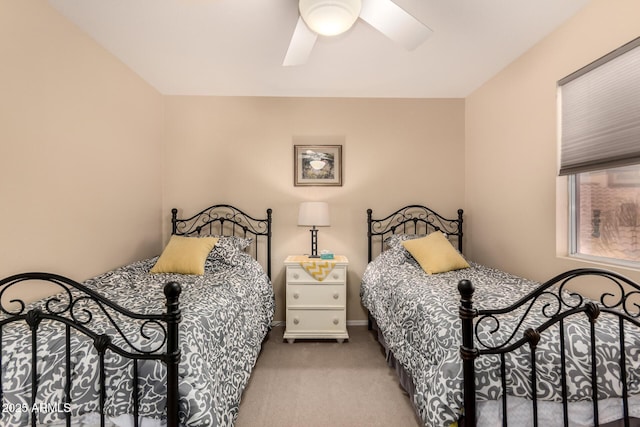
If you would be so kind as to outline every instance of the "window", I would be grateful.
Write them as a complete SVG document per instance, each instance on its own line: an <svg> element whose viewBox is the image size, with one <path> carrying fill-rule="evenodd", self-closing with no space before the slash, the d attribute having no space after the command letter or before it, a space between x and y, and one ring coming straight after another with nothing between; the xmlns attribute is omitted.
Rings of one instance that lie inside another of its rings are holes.
<svg viewBox="0 0 640 427"><path fill-rule="evenodd" d="M561 80L559 84L561 141L560 175L569 176L569 255L594 260L640 267L640 45L640 37Z"/></svg>
<svg viewBox="0 0 640 427"><path fill-rule="evenodd" d="M570 180L574 191L570 191L572 198L570 205L575 213L572 217L570 246L572 255L619 264L640 263L640 164L627 167L575 174Z"/></svg>

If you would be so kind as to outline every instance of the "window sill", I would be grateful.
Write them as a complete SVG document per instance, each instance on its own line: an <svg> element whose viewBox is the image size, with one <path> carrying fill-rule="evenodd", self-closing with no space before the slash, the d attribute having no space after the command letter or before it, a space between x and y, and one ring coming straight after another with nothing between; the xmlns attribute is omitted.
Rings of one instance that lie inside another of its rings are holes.
<svg viewBox="0 0 640 427"><path fill-rule="evenodd" d="M588 264L589 267L608 269L624 270L637 275L640 271L640 263L631 261L627 261L603 258L599 257L594 257L586 255L560 255L556 257L562 260L581 263L582 264Z"/></svg>

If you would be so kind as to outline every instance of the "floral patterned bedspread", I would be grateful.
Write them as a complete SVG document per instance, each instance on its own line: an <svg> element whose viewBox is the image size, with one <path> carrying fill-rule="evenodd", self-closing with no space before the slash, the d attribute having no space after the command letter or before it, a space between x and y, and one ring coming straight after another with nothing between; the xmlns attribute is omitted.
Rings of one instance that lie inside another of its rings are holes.
<svg viewBox="0 0 640 427"><path fill-rule="evenodd" d="M461 342L461 329L458 311L460 297L457 287L459 280L470 279L475 288L474 307L478 309L506 307L536 288L540 284L470 262L471 268L428 276L407 251L399 245L384 252L369 264L363 276L361 288L361 301L376 321L390 350L413 378L416 390L412 398L418 414L426 426L446 426L456 421L460 416L462 403L462 366L459 350ZM566 321L567 339L567 367L569 401L591 400L589 322L582 317L579 322ZM621 396L619 365L619 338L616 320L601 315L597 320L598 399ZM539 400L561 402L558 328L549 330L549 338L543 338L538 345L536 356L537 396ZM509 395L531 398L529 349L526 345L522 350L509 354L506 358ZM496 400L502 397L497 356L483 356L476 361L476 386L478 400ZM636 395L640 390L640 339L637 328L633 331L625 327L629 392ZM490 325L486 324L477 332L489 342L504 342L508 331L499 330L497 334L489 334ZM542 320L533 320L528 316L520 330L541 325ZM502 325L516 324L522 312L500 320Z"/></svg>
<svg viewBox="0 0 640 427"><path fill-rule="evenodd" d="M222 257L214 249L207 260L204 276L172 274L148 274L157 258L132 263L89 280L85 284L122 306L136 313L160 313L165 312L163 286L169 281L176 281L182 285L180 304L182 316L179 328L181 352L179 375L180 424L190 426L232 426L236 418L240 399L271 323L275 307L274 293L269 280L259 263L242 251L230 251ZM35 412L40 423L60 422L67 410L76 415L99 411L98 355L80 334L72 334L72 401L70 407L64 407L64 339L59 327L44 319L38 331L39 388L38 399L44 410ZM2 361L3 407L10 409L1 413L0 424L9 426L26 425L29 412L19 410L30 406L31 391L30 372L31 335L27 326L12 324L4 327L2 332ZM110 418L133 413L132 386L132 365L113 352L107 351L105 361L107 379L105 412ZM158 419L165 417L166 367L160 361L144 361L139 363L139 382L141 389L140 416ZM95 329L113 333L113 327L94 312ZM126 335L140 336L140 325L120 324ZM153 329L144 330L153 337Z"/></svg>

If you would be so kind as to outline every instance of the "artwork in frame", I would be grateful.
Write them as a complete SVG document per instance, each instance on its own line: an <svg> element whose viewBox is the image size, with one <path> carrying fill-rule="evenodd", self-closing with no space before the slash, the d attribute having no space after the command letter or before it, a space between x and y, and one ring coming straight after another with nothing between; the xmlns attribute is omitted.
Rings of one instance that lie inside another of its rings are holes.
<svg viewBox="0 0 640 427"><path fill-rule="evenodd" d="M342 145L294 145L294 186L342 186Z"/></svg>

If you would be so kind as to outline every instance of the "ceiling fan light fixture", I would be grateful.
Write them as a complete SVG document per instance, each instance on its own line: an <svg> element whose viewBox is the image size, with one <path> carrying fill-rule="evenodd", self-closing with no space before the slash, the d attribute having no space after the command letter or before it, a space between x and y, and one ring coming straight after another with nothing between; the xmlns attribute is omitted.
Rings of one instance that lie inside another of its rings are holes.
<svg viewBox="0 0 640 427"><path fill-rule="evenodd" d="M310 29L318 34L326 36L333 36L343 33L353 26L360 13L362 4L360 0L299 0L299 7L300 14Z"/></svg>

